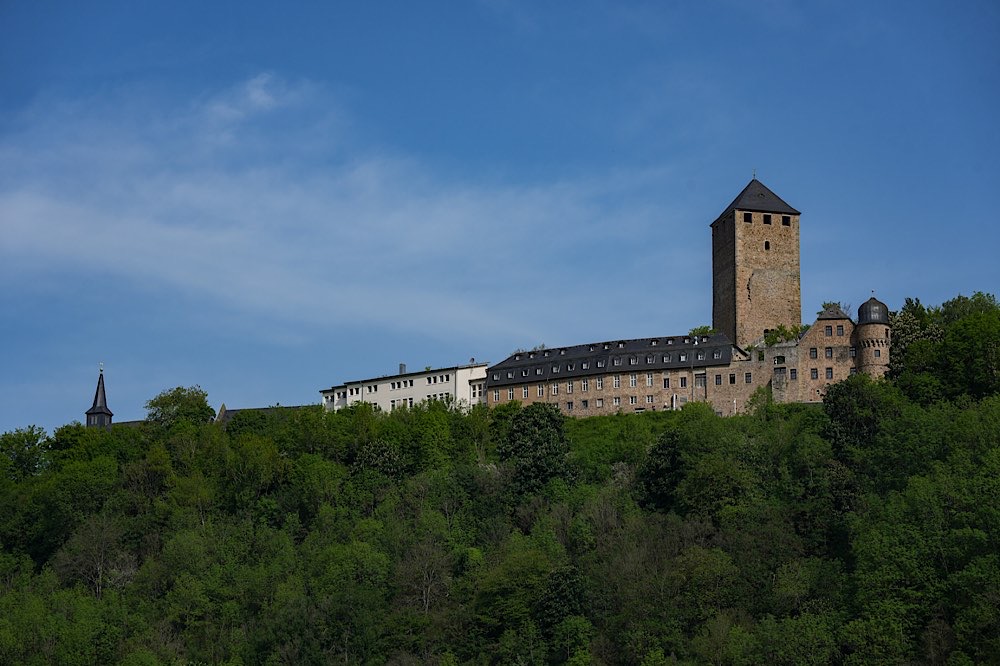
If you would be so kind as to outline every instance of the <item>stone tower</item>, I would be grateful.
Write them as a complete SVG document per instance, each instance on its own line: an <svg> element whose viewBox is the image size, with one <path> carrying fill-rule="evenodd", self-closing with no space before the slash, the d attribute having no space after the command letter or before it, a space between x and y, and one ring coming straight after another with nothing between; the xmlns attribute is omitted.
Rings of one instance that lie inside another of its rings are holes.
<svg viewBox="0 0 1000 666"><path fill-rule="evenodd" d="M107 429L111 428L113 414L107 406L107 401L102 367L100 371L97 387L92 407L86 413L86 423L87 427L97 427Z"/></svg>
<svg viewBox="0 0 1000 666"><path fill-rule="evenodd" d="M738 196L712 224L713 294L713 328L727 335L737 345L744 348L763 336L765 331L781 324L789 327L801 324L799 225L800 214L754 177Z"/></svg>
<svg viewBox="0 0 1000 666"><path fill-rule="evenodd" d="M854 330L854 344L857 351L856 366L858 370L874 378L882 378L888 369L890 348L891 330L887 306L873 297L858 308L858 323Z"/></svg>

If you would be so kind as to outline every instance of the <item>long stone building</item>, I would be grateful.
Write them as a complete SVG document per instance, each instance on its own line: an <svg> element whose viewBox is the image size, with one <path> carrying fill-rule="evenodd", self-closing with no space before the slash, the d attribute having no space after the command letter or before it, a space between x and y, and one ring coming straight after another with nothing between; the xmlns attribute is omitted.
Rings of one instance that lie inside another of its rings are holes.
<svg viewBox="0 0 1000 666"><path fill-rule="evenodd" d="M768 386L777 402L820 402L827 386L859 371L880 378L888 368L891 333L886 305L872 297L859 308L856 322L838 307L828 308L803 332L801 322L799 212L754 178L711 225L713 242L713 336L681 335L606 341L516 353L486 371L486 400L491 406L511 401L555 403L565 414L581 416L678 408L689 401L709 402L721 416L742 412L756 389ZM775 341L773 330L791 334Z"/></svg>

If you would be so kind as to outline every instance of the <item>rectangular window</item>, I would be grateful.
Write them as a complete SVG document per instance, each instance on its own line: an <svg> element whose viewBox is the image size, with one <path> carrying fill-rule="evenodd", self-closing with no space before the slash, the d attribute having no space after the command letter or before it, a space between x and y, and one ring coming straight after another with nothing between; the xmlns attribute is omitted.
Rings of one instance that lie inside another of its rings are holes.
<svg viewBox="0 0 1000 666"><path fill-rule="evenodd" d="M716 374L715 377L715 385L722 385L722 375L720 374Z"/></svg>
<svg viewBox="0 0 1000 666"><path fill-rule="evenodd" d="M730 375L729 373L729 384L733 386L736 382L736 375L735 373L731 373Z"/></svg>
<svg viewBox="0 0 1000 666"><path fill-rule="evenodd" d="M681 378L680 376L680 388L686 388L687 386L687 378L686 376L682 376Z"/></svg>
<svg viewBox="0 0 1000 666"><path fill-rule="evenodd" d="M880 349L874 349L874 357L879 358L880 356Z"/></svg>
<svg viewBox="0 0 1000 666"><path fill-rule="evenodd" d="M654 400L654 396L650 395L647 395L646 398L646 403L649 404L653 404Z"/></svg>
<svg viewBox="0 0 1000 666"><path fill-rule="evenodd" d="M613 365L616 366L620 366L621 364L621 358L619 357L617 357L613 359Z"/></svg>
<svg viewBox="0 0 1000 666"><path fill-rule="evenodd" d="M814 380L818 379L818 369L814 368L810 368L810 377L813 381Z"/></svg>
<svg viewBox="0 0 1000 666"><path fill-rule="evenodd" d="M686 362L687 360L687 354L685 353L680 353L679 357L679 361L682 362Z"/></svg>
<svg viewBox="0 0 1000 666"><path fill-rule="evenodd" d="M856 374L858 371L858 369L854 367L851 367L849 370L849 374L852 375Z"/></svg>
<svg viewBox="0 0 1000 666"><path fill-rule="evenodd" d="M646 358L646 363L648 364L652 364L654 361L654 356L652 355L647 355Z"/></svg>
<svg viewBox="0 0 1000 666"><path fill-rule="evenodd" d="M771 225L772 221L772 216L769 214L764 214L763 217L763 223L767 225Z"/></svg>
<svg viewBox="0 0 1000 666"><path fill-rule="evenodd" d="M629 375L629 386L634 389L637 385L637 374L633 373Z"/></svg>
<svg viewBox="0 0 1000 666"><path fill-rule="evenodd" d="M748 212L743 213L743 221L746 223L752 223L752 213Z"/></svg>
<svg viewBox="0 0 1000 666"><path fill-rule="evenodd" d="M572 381L568 381L567 384L567 394L572 394L574 389L574 382Z"/></svg>
<svg viewBox="0 0 1000 666"><path fill-rule="evenodd" d="M605 361L603 360L598 360L597 363L597 368L604 368L605 366Z"/></svg>
<svg viewBox="0 0 1000 666"><path fill-rule="evenodd" d="M646 386L648 387L652 387L653 385L653 373L646 373Z"/></svg>
<svg viewBox="0 0 1000 666"><path fill-rule="evenodd" d="M833 351L832 347L826 347L824 351L825 355L825 358L833 358Z"/></svg>
<svg viewBox="0 0 1000 666"><path fill-rule="evenodd" d="M832 367L827 367L825 370L825 375L827 380L832 380L834 376Z"/></svg>
<svg viewBox="0 0 1000 666"><path fill-rule="evenodd" d="M629 404L632 405L636 405L637 403L637 396L629 396Z"/></svg>
<svg viewBox="0 0 1000 666"><path fill-rule="evenodd" d="M539 384L538 386L537 384L537 397L544 397L544 386L543 384Z"/></svg>
<svg viewBox="0 0 1000 666"><path fill-rule="evenodd" d="M703 351L698 351L696 355L697 360L705 360L705 352Z"/></svg>
<svg viewBox="0 0 1000 666"><path fill-rule="evenodd" d="M509 388L507 394L507 399L509 400L513 400L514 398L514 390L513 388Z"/></svg>
<svg viewBox="0 0 1000 666"><path fill-rule="evenodd" d="M589 389L589 379L582 379L581 382L581 390L586 393Z"/></svg>
<svg viewBox="0 0 1000 666"><path fill-rule="evenodd" d="M668 377L664 377L663 380L663 388L665 389L669 389L670 387L670 378Z"/></svg>
<svg viewBox="0 0 1000 666"><path fill-rule="evenodd" d="M856 348L852 346L851 348L850 346L850 356L851 358L855 358L856 356Z"/></svg>
<svg viewBox="0 0 1000 666"><path fill-rule="evenodd" d="M713 359L717 360L722 358L722 354L721 350L716 349L718 350L714 350L713 355Z"/></svg>
<svg viewBox="0 0 1000 666"><path fill-rule="evenodd" d="M495 402L499 402L500 397L499 396L499 390L494 388L493 393L493 401Z"/></svg>
<svg viewBox="0 0 1000 666"><path fill-rule="evenodd" d="M745 383L748 384L752 383L752 373L746 371L745 376Z"/></svg>
<svg viewBox="0 0 1000 666"><path fill-rule="evenodd" d="M635 357L630 357L629 361L629 365L636 365L637 363L637 358Z"/></svg>
<svg viewBox="0 0 1000 666"><path fill-rule="evenodd" d="M582 400L581 403L581 408L585 410L589 408L589 404L588 400Z"/></svg>
<svg viewBox="0 0 1000 666"><path fill-rule="evenodd" d="M613 397L613 406L617 406L616 407L621 405L621 398L617 396Z"/></svg>
<svg viewBox="0 0 1000 666"><path fill-rule="evenodd" d="M824 328L824 335L828 337L832 336L832 332L833 330L831 325L826 325Z"/></svg>
<svg viewBox="0 0 1000 666"><path fill-rule="evenodd" d="M596 386L597 390L603 390L604 386L604 379L603 377L600 377L596 378Z"/></svg>
<svg viewBox="0 0 1000 666"><path fill-rule="evenodd" d="M705 374L696 374L695 377L695 388L705 388L706 384L706 378Z"/></svg>
<svg viewBox="0 0 1000 666"><path fill-rule="evenodd" d="M617 374L613 376L613 385L615 389L619 389L621 386L621 376Z"/></svg>
<svg viewBox="0 0 1000 666"><path fill-rule="evenodd" d="M568 411L572 411L573 409L574 403L571 401L570 401L566 403L567 412Z"/></svg>
<svg viewBox="0 0 1000 666"><path fill-rule="evenodd" d="M790 220L790 216L786 215L782 215L782 225L785 226L790 226L791 221Z"/></svg>
<svg viewBox="0 0 1000 666"><path fill-rule="evenodd" d="M529 389L527 385L526 385L522 387L522 398L527 399L529 396Z"/></svg>
<svg viewBox="0 0 1000 666"><path fill-rule="evenodd" d="M595 400L595 407L598 408L603 408L604 404L603 398L599 398Z"/></svg>
<svg viewBox="0 0 1000 666"><path fill-rule="evenodd" d="M838 336L843 336L844 334L844 327L841 323L841 325L837 325L836 330L837 337Z"/></svg>
<svg viewBox="0 0 1000 666"><path fill-rule="evenodd" d="M582 362L582 364L581 365L583 370L585 370L589 369L589 362Z"/></svg>
<svg viewBox="0 0 1000 666"><path fill-rule="evenodd" d="M817 348L810 348L809 351L809 358L812 359L816 359L818 356L817 352Z"/></svg>
<svg viewBox="0 0 1000 666"><path fill-rule="evenodd" d="M558 395L559 392L558 383L553 383L551 386L551 393L554 397L554 395Z"/></svg>
<svg viewBox="0 0 1000 666"><path fill-rule="evenodd" d="M792 368L791 370L790 368L790 380L797 380L797 369Z"/></svg>

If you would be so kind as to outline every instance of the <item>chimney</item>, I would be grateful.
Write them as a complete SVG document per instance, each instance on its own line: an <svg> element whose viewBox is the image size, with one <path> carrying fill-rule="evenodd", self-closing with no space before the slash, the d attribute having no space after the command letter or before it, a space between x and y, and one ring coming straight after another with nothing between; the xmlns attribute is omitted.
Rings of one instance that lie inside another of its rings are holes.
<svg viewBox="0 0 1000 666"><path fill-rule="evenodd" d="M406 364L404 363L400 363L399 366L399 374L402 375L406 373Z"/></svg>

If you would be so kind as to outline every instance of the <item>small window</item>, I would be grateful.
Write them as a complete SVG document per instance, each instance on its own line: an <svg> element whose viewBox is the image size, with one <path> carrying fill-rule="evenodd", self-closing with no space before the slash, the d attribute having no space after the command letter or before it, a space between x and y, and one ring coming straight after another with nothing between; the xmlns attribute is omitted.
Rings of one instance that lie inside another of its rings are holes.
<svg viewBox="0 0 1000 666"><path fill-rule="evenodd" d="M540 376L541 375L543 374L543 368L541 367L537 367L535 370L535 374Z"/></svg>
<svg viewBox="0 0 1000 666"><path fill-rule="evenodd" d="M743 221L746 223L752 223L752 213L748 212L743 213Z"/></svg>
<svg viewBox="0 0 1000 666"><path fill-rule="evenodd" d="M874 357L879 358L880 356L880 349L875 349L874 352Z"/></svg>
<svg viewBox="0 0 1000 666"><path fill-rule="evenodd" d="M499 373L493 373L493 377L492 375L494 381L499 381L500 377ZM430 384L430 378L427 378L427 383Z"/></svg>
<svg viewBox="0 0 1000 666"><path fill-rule="evenodd" d="M792 368L789 373L790 379L791 380L797 380L797 369Z"/></svg>
<svg viewBox="0 0 1000 666"><path fill-rule="evenodd" d="M648 364L652 364L654 361L654 356L652 355L647 355L646 357L646 361L644 361Z"/></svg>
<svg viewBox="0 0 1000 666"><path fill-rule="evenodd" d="M567 366L567 371L573 371L575 368L575 364L573 363L568 363Z"/></svg>
<svg viewBox="0 0 1000 666"><path fill-rule="evenodd" d="M832 367L827 367L825 370L825 375L826 379L831 380L832 380L834 376Z"/></svg>
<svg viewBox="0 0 1000 666"><path fill-rule="evenodd" d="M527 399L529 396L529 389L527 385L526 385L522 387L522 398Z"/></svg>
<svg viewBox="0 0 1000 666"><path fill-rule="evenodd" d="M572 411L573 409L574 403L571 401L570 401L566 403L567 412L568 411Z"/></svg>
<svg viewBox="0 0 1000 666"><path fill-rule="evenodd" d="M745 383L748 384L752 383L752 373L746 371L745 376Z"/></svg>
<svg viewBox="0 0 1000 666"><path fill-rule="evenodd" d="M529 374L529 370L527 369L523 369L521 375L522 373L522 377L527 377Z"/></svg>
<svg viewBox="0 0 1000 666"><path fill-rule="evenodd" d="M537 387L537 397L543 397L544 395L544 385L540 384Z"/></svg>
<svg viewBox="0 0 1000 666"><path fill-rule="evenodd" d="M682 376L681 378L680 376L680 388L686 388L687 386L687 377Z"/></svg>
<svg viewBox="0 0 1000 666"><path fill-rule="evenodd" d="M856 348L852 346L851 348L850 346L850 356L851 358L855 358L857 353Z"/></svg>
<svg viewBox="0 0 1000 666"><path fill-rule="evenodd" d="M695 377L695 388L704 388L706 385L706 376L703 374L696 374Z"/></svg>
<svg viewBox="0 0 1000 666"><path fill-rule="evenodd" d="M697 360L702 361L700 360L705 360L705 352L701 351L698 351L696 355Z"/></svg>
<svg viewBox="0 0 1000 666"><path fill-rule="evenodd" d="M493 393L493 400L494 402L498 402L500 398L499 397L499 390L494 388Z"/></svg>
<svg viewBox="0 0 1000 666"><path fill-rule="evenodd" d="M722 385L722 375L720 374L716 374L715 377L715 383L718 387L718 385Z"/></svg>
<svg viewBox="0 0 1000 666"><path fill-rule="evenodd" d="M837 336L843 336L844 334L844 326L842 325L837 325L836 330L837 328L836 332Z"/></svg>
<svg viewBox="0 0 1000 666"><path fill-rule="evenodd" d="M581 390L586 393L589 389L589 379L585 379L587 378L581 380Z"/></svg>
<svg viewBox="0 0 1000 666"><path fill-rule="evenodd" d="M636 365L637 363L637 357L630 357L629 362L630 365Z"/></svg>
<svg viewBox="0 0 1000 666"><path fill-rule="evenodd" d="M669 389L670 387L670 378L668 377L664 377L663 380L663 388L665 389Z"/></svg>
<svg viewBox="0 0 1000 666"><path fill-rule="evenodd" d="M814 359L818 358L817 349L818 348L810 348L809 353L809 357L810 359Z"/></svg>
<svg viewBox="0 0 1000 666"><path fill-rule="evenodd" d="M514 391L513 387L508 389L507 399L509 400L513 400L514 398Z"/></svg>
<svg viewBox="0 0 1000 666"><path fill-rule="evenodd" d="M715 360L721 359L722 355L722 354L721 350L716 349L713 353L713 359L717 359Z"/></svg>
<svg viewBox="0 0 1000 666"><path fill-rule="evenodd" d="M769 241L765 241L764 244L764 250L770 250L770 243Z"/></svg>
<svg viewBox="0 0 1000 666"><path fill-rule="evenodd" d="M604 368L606 363L604 360L598 360L596 364L597 366L597 368Z"/></svg>
<svg viewBox="0 0 1000 666"><path fill-rule="evenodd" d="M596 388L599 390L603 390L604 386L604 379L603 377L600 377L596 378Z"/></svg>
<svg viewBox="0 0 1000 666"><path fill-rule="evenodd" d="M729 373L729 384L732 385L736 384L736 375L735 373L731 373L730 375Z"/></svg>
<svg viewBox="0 0 1000 666"><path fill-rule="evenodd" d="M764 214L763 217L763 223L767 225L771 225L772 223L772 216L769 214Z"/></svg>
<svg viewBox="0 0 1000 666"><path fill-rule="evenodd" d="M814 380L818 379L818 369L814 368L810 368L810 378Z"/></svg>
<svg viewBox="0 0 1000 666"><path fill-rule="evenodd" d="M629 396L629 404L632 405L636 405L637 403L637 396Z"/></svg>
<svg viewBox="0 0 1000 666"><path fill-rule="evenodd" d="M671 360L671 356L670 354L667 354L663 355L662 359L664 363L669 363Z"/></svg>
<svg viewBox="0 0 1000 666"><path fill-rule="evenodd" d="M553 383L551 386L551 394L554 395L558 395L559 393L558 383Z"/></svg>
<svg viewBox="0 0 1000 666"><path fill-rule="evenodd" d="M585 410L589 408L589 401L587 400L582 400L581 403L581 408Z"/></svg>
<svg viewBox="0 0 1000 666"><path fill-rule="evenodd" d="M679 356L679 360L680 362L684 362L687 361L687 353L681 353Z"/></svg>
<svg viewBox="0 0 1000 666"><path fill-rule="evenodd" d="M826 337L832 336L833 332L832 326L827 324L824 328L824 333Z"/></svg>
<svg viewBox="0 0 1000 666"><path fill-rule="evenodd" d="M833 351L832 347L826 347L824 351L825 355L825 358L833 358Z"/></svg>
<svg viewBox="0 0 1000 666"><path fill-rule="evenodd" d="M572 395L574 387L574 382L572 381L568 381L567 384L567 393Z"/></svg>
<svg viewBox="0 0 1000 666"><path fill-rule="evenodd" d="M595 400L595 407L598 408L602 408L604 404L604 402L603 398L599 398Z"/></svg>
<svg viewBox="0 0 1000 666"><path fill-rule="evenodd" d="M790 226L791 223L790 216L786 215L782 215L782 225L785 226Z"/></svg>
<svg viewBox="0 0 1000 666"><path fill-rule="evenodd" d="M775 365L780 365L785 363L785 357L780 355L774 357L773 361Z"/></svg>
<svg viewBox="0 0 1000 666"><path fill-rule="evenodd" d="M617 357L613 359L613 365L616 366L620 366L621 364L621 358L619 357Z"/></svg>
<svg viewBox="0 0 1000 666"><path fill-rule="evenodd" d="M590 365L589 362L583 362L581 365L583 370L585 370L589 369Z"/></svg>

